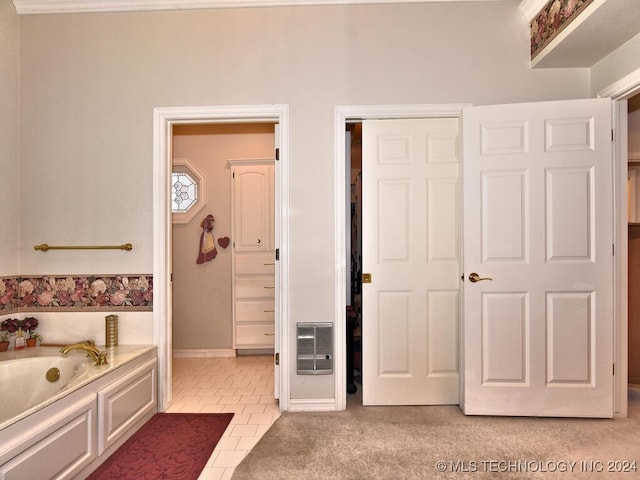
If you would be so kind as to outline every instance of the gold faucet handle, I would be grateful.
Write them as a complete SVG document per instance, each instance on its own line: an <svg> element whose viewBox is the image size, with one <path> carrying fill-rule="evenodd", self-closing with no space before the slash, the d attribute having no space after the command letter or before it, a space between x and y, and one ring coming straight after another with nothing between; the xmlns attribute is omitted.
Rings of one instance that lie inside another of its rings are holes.
<svg viewBox="0 0 640 480"><path fill-rule="evenodd" d="M107 352L105 351L101 351L98 353L98 357L96 362L96 366L108 365L107 356Z"/></svg>

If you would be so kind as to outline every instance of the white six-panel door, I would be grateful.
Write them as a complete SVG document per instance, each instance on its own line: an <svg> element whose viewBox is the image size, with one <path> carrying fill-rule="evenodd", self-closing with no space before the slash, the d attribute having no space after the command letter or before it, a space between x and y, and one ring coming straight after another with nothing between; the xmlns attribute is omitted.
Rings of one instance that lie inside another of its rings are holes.
<svg viewBox="0 0 640 480"><path fill-rule="evenodd" d="M610 417L613 412L613 307L611 107L608 98L559 102L473 107L464 110L464 311L464 412L469 414ZM472 272L492 279L472 283L467 279Z"/></svg>
<svg viewBox="0 0 640 480"><path fill-rule="evenodd" d="M363 320L362 333L363 355L363 405L459 404L459 358L458 337L460 274L459 147L459 119L422 119L417 120L377 120L363 122L363 272L371 274L371 283L363 284Z"/></svg>

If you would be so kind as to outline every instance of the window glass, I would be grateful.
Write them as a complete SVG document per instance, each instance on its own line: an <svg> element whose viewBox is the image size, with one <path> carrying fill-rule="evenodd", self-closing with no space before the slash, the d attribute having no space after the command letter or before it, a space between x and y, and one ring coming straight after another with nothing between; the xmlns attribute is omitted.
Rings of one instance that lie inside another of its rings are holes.
<svg viewBox="0 0 640 480"><path fill-rule="evenodd" d="M196 181L186 172L172 172L172 212L186 212L198 201L198 186Z"/></svg>

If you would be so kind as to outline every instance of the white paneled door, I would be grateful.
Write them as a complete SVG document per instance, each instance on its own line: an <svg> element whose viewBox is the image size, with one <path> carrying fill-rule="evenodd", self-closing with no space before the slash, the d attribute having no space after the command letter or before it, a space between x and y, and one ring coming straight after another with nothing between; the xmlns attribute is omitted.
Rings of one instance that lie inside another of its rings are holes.
<svg viewBox="0 0 640 480"><path fill-rule="evenodd" d="M608 98L467 108L463 111L464 149L464 362L464 411L468 414L506 415L611 417L613 413L613 239L611 107ZM470 276L474 273L485 280L470 282Z"/></svg>
<svg viewBox="0 0 640 480"><path fill-rule="evenodd" d="M459 147L459 119L419 119L414 120L373 120L363 122L363 272L370 274L371 282L363 284L363 325L362 329L363 361L363 405L459 404L459 357L458 342L460 271Z"/></svg>
<svg viewBox="0 0 640 480"><path fill-rule="evenodd" d="M539 416L612 417L613 411L613 228L611 105L607 98L465 108L463 112L462 209L459 204L458 119L380 120L363 122L363 272L370 274L370 283L363 283L363 401L364 405L462 404L466 414ZM463 353L458 352L460 304L463 309ZM463 395L459 394L458 372L460 359L464 359ZM459 290L464 274L464 292Z"/></svg>

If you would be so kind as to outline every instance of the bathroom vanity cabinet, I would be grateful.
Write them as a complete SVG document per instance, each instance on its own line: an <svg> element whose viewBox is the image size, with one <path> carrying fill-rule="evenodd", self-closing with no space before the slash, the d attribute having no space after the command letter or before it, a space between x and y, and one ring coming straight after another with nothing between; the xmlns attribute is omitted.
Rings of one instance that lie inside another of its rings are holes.
<svg viewBox="0 0 640 480"><path fill-rule="evenodd" d="M157 352L155 348L112 370L87 384L0 431L0 476L3 480L48 479L68 479L85 478L94 470L128 438L157 412Z"/></svg>

